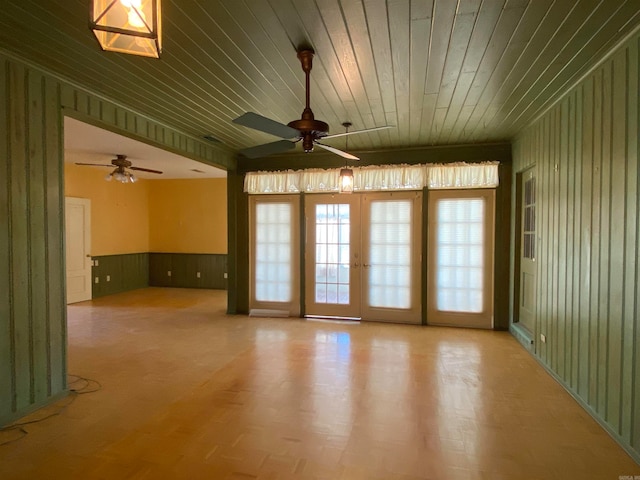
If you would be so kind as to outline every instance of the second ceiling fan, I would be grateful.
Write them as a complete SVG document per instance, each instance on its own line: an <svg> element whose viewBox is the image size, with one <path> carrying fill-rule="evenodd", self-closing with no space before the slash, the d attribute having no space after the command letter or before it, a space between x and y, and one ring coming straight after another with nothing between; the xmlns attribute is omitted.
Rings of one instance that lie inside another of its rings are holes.
<svg viewBox="0 0 640 480"><path fill-rule="evenodd" d="M310 106L310 74L314 52L310 49L303 49L297 54L305 74L305 90L306 104L301 119L289 122L287 125L252 112L248 112L233 120L234 123L267 133L285 139L241 150L240 153L249 158L253 159L287 151L294 148L297 142L302 141L303 150L308 153L312 151L315 145L348 159L359 160L356 156L320 142L319 140L374 131L383 129L392 128L392 126L384 126L336 134L328 135L329 129L328 124L315 118Z"/></svg>

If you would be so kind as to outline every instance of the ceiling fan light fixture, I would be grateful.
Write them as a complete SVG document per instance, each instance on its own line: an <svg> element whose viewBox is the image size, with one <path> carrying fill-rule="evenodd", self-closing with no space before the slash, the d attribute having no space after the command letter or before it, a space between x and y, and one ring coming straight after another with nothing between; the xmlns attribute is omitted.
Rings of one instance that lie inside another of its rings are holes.
<svg viewBox="0 0 640 480"><path fill-rule="evenodd" d="M113 175L113 176L117 182L118 181L122 183L126 183L128 180L127 176L123 173L118 170Z"/></svg>
<svg viewBox="0 0 640 480"><path fill-rule="evenodd" d="M135 174L129 173L129 181L132 183L136 183L138 180L138 178L133 175Z"/></svg>
<svg viewBox="0 0 640 480"><path fill-rule="evenodd" d="M160 0L91 0L90 26L103 50L155 58L159 58L162 50L161 27L161 9Z"/></svg>
<svg viewBox="0 0 640 480"><path fill-rule="evenodd" d="M347 167L341 169L340 172L339 184L340 188L339 193L353 193L354 189L354 181L353 170Z"/></svg>

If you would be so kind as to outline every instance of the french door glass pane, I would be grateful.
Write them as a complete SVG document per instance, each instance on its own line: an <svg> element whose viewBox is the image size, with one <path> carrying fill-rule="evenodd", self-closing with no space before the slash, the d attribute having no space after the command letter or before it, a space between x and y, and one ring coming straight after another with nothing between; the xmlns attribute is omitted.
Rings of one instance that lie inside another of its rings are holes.
<svg viewBox="0 0 640 480"><path fill-rule="evenodd" d="M437 286L437 309L441 311L478 313L483 311L483 288L484 216L484 200L479 198L463 199L443 199L438 201L437 212Z"/></svg>
<svg viewBox="0 0 640 480"><path fill-rule="evenodd" d="M292 298L292 288L291 267L292 253L291 230L292 208L291 203L257 203L256 210L255 295L256 300L270 302L289 302Z"/></svg>
<svg viewBox="0 0 640 480"><path fill-rule="evenodd" d="M412 200L407 200L371 201L370 222L369 257L370 265L368 270L369 302L372 307L407 309L411 307L411 238Z"/></svg>
<svg viewBox="0 0 640 480"><path fill-rule="evenodd" d="M350 204L318 204L315 209L316 235L315 280L315 303L340 304L346 305L350 303L350 281L349 277L350 261Z"/></svg>

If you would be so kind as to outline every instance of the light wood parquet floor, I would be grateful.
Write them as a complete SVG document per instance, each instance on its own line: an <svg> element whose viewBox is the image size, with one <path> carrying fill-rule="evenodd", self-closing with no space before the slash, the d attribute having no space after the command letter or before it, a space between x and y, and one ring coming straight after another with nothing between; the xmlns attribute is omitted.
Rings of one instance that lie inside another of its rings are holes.
<svg viewBox="0 0 640 480"><path fill-rule="evenodd" d="M640 475L639 467L508 333L460 329L379 324L351 324L225 315L226 291L149 288L71 305L68 310L69 373L100 381L100 391L63 399L58 406L70 403L59 415L25 427L29 434L0 448L0 479L350 479L517 479L617 479L623 475Z"/></svg>

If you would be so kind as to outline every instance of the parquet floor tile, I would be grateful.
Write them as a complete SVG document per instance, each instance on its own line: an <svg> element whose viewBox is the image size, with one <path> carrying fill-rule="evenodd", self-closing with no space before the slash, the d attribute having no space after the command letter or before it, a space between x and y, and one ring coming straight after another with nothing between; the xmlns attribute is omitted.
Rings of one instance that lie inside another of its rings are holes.
<svg viewBox="0 0 640 480"><path fill-rule="evenodd" d="M616 479L623 475L640 475L639 467L508 333L384 324L335 323L225 315L226 291L149 288L71 305L68 309L68 369L71 374L100 381L101 390L59 401L60 415L25 427L29 434L0 448L0 479L185 479L262 480L308 479L347 480L515 480Z"/></svg>

